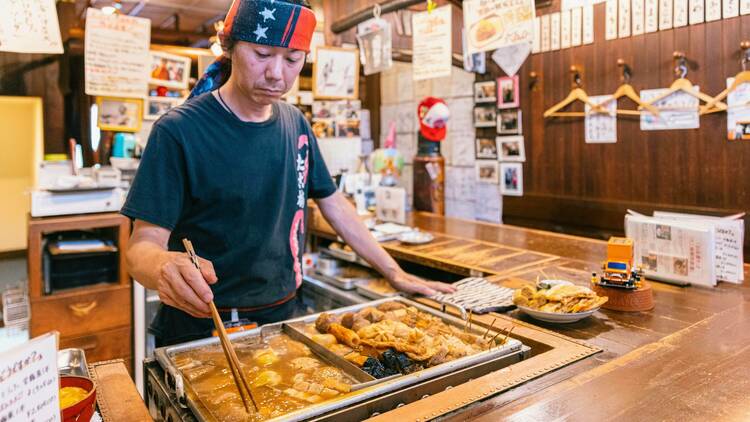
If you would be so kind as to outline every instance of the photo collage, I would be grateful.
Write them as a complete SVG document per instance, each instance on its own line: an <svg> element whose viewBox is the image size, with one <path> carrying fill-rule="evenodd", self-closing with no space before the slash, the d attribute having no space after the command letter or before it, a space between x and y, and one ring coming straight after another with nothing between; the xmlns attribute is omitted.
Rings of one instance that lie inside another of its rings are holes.
<svg viewBox="0 0 750 422"><path fill-rule="evenodd" d="M519 76L501 76L495 80L474 82L474 125L476 129L475 150L477 181L485 183L499 184L502 195L523 196L523 162L525 162L525 149L522 128L522 112L520 108Z"/></svg>

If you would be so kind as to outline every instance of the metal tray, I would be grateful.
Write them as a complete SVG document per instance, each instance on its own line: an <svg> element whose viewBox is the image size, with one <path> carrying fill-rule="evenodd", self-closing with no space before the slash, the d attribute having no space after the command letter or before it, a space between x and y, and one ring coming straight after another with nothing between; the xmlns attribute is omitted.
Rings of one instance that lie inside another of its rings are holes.
<svg viewBox="0 0 750 422"><path fill-rule="evenodd" d="M72 348L59 350L57 354L57 360L58 372L62 375L72 375L89 377L88 367L84 351L82 349Z"/></svg>
<svg viewBox="0 0 750 422"><path fill-rule="evenodd" d="M370 280L379 277L374 274L370 277L354 277L332 276L326 275L321 273L317 271L313 271L312 277L332 285L339 288L343 290L354 290L360 282Z"/></svg>
<svg viewBox="0 0 750 422"><path fill-rule="evenodd" d="M399 375L353 385L353 392L340 398L336 398L298 410L270 420L271 421L289 420L294 421L304 420L345 408L359 402L372 399L452 372L459 369L479 364L502 356L521 351L522 343L515 339L509 338L506 344L478 353L448 362L407 375ZM217 421L204 407L188 382L183 380L172 359L175 354L214 344L218 346L219 338L208 338L173 346L159 348L154 351L155 357L165 371L166 383L172 387L180 400L185 402L200 422ZM465 321L402 297L392 297L333 310L328 312L335 314L358 311L369 306L377 306L383 303L397 301L438 317L449 324L463 328ZM277 323L265 325L255 329L228 335L233 340L244 340L277 334L289 329L284 327L313 323L321 313L317 313L303 317ZM303 342L324 360L337 365L337 360L344 360L329 351L321 352L320 347L305 335L303 334L296 339ZM482 335L485 330L478 327L472 327L471 333ZM343 366L338 368L348 373L347 367ZM331 359L325 352L336 357Z"/></svg>
<svg viewBox="0 0 750 422"><path fill-rule="evenodd" d="M395 291L390 293L384 293L374 290L369 287L367 283L359 283L356 287L356 292L365 297L371 299L376 300L384 298L394 297L399 295L399 292Z"/></svg>

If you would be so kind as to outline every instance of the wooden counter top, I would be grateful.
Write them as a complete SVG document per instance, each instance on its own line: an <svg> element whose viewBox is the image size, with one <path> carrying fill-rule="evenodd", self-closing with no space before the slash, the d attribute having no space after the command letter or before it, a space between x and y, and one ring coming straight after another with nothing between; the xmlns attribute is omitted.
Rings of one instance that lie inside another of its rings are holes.
<svg viewBox="0 0 750 422"><path fill-rule="evenodd" d="M629 313L603 310L591 317L573 324L555 325L536 321L516 311L507 314L520 320L601 347L604 351L448 415L446 419L456 421L474 419L490 421L507 420L750 420L750 305L750 281L742 285L720 283L716 288L679 287L657 282L652 283L656 307L648 312ZM384 244L387 250L399 258L439 267L440 260L456 264L482 249L475 240L487 247L524 250L526 255L505 255L511 257L538 255L528 266L501 265L502 258L489 265L487 256L481 260L482 267L493 266L496 271L484 271L492 281L511 287L536 280L537 276L548 278L563 278L585 285L606 255L606 242L515 227L448 218L426 213L413 213L407 223L436 235L435 248L409 248L394 242ZM385 414L392 420L414 420L431 416L415 402ZM330 237L329 227L317 218L311 225L311 233ZM745 265L745 279L750 280L750 266Z"/></svg>

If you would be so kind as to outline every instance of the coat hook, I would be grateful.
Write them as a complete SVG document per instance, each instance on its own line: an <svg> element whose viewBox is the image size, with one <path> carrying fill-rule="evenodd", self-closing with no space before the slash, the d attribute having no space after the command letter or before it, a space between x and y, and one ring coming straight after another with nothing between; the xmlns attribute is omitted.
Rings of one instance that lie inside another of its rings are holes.
<svg viewBox="0 0 750 422"><path fill-rule="evenodd" d="M537 83L538 79L538 75L536 71L533 71L529 72L529 88L530 90L534 88L534 87Z"/></svg>
<svg viewBox="0 0 750 422"><path fill-rule="evenodd" d="M749 61L750 63L750 41L744 40L740 43L740 47L742 50L742 58L741 62L742 70L745 71L747 70L746 68Z"/></svg>
<svg viewBox="0 0 750 422"><path fill-rule="evenodd" d="M573 82L575 86L579 88L582 86L582 82L581 75L579 68L575 65L571 65L570 68L570 72L573 78Z"/></svg>
<svg viewBox="0 0 750 422"><path fill-rule="evenodd" d="M629 84L632 73L631 67L621 58L617 58L617 66L622 68L622 79L625 84Z"/></svg>
<svg viewBox="0 0 750 422"><path fill-rule="evenodd" d="M685 53L678 51L673 51L673 59L677 62L674 70L675 74L684 79L687 75L688 71L687 61Z"/></svg>

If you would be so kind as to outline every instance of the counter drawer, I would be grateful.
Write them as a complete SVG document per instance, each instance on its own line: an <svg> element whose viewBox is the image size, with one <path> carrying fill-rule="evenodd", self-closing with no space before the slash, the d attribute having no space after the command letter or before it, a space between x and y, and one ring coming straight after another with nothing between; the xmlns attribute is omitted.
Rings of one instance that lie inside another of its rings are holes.
<svg viewBox="0 0 750 422"><path fill-rule="evenodd" d="M84 350L87 362L91 363L119 358L125 359L131 357L131 326L92 333L78 337L62 337L60 340L60 349L69 348L79 348Z"/></svg>
<svg viewBox="0 0 750 422"><path fill-rule="evenodd" d="M32 337L54 330L59 331L62 337L74 337L123 326L129 326L131 322L131 285L116 285L82 289L31 299L31 318L30 325Z"/></svg>

